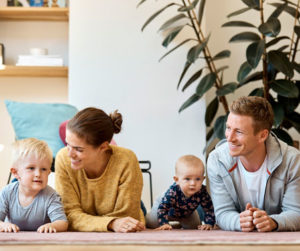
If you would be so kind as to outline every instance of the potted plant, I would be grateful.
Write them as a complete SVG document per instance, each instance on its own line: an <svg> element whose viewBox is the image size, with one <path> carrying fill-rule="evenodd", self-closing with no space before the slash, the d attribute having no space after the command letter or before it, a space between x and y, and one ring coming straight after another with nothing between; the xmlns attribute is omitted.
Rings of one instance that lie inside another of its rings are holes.
<svg viewBox="0 0 300 251"><path fill-rule="evenodd" d="M185 101L179 109L180 112L197 102L211 89L215 89L214 99L206 106L205 122L208 129L206 138L207 142L206 149L215 138L224 139L225 125L229 111L227 95L244 86L256 81L261 83L260 87L254 89L248 94L265 97L271 104L275 115L273 131L277 136L292 146L293 141L287 130L293 127L300 133L300 115L296 110L300 100L300 82L296 77L296 72L300 73L300 64L296 61L296 57L300 34L299 18L300 0L289 1L285 0L240 0L245 4L245 8L232 12L228 16L231 20L223 24L223 27L242 27L244 31L238 33L231 38L229 43L238 42L247 42L245 61L240 65L236 79L224 83L223 73L230 67L226 65L217 67L215 61L230 57L231 52L226 49L213 54L209 48L209 36L204 33L202 20L205 14L205 8L206 0L175 0L171 0L167 5L160 9L148 18L143 26L142 31L158 16L164 14L166 9L173 8L174 12L171 17L167 17L165 22L161 26L159 30L164 32L165 36L162 45L167 48L183 29L191 29L193 35L185 38L175 46L167 51L160 59L161 60L179 48L188 45L190 46L184 61L184 65L176 87L184 91L196 82L195 93ZM282 35L280 16L285 12L295 21L289 35ZM256 15L260 22L258 26L248 22L239 20L240 16L249 11ZM225 113L217 117L216 116L221 104ZM266 8L272 8L272 13L266 17ZM190 72L191 65L197 65L197 70ZM147 0L141 0L138 5L142 4ZM203 59L206 63L203 68Z"/></svg>

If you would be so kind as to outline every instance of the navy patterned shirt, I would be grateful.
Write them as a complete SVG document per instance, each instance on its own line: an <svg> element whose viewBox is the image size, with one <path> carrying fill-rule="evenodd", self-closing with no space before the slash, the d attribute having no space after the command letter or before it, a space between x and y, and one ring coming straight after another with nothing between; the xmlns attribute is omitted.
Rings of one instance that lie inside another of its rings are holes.
<svg viewBox="0 0 300 251"><path fill-rule="evenodd" d="M177 218L177 219L189 216L195 211L200 204L205 213L204 223L214 226L215 222L215 218L213 205L210 196L206 190L206 186L202 185L201 189L189 198L186 197L180 188L181 187L174 182L167 191L162 199L157 211L159 225L169 224L169 217L173 218Z"/></svg>

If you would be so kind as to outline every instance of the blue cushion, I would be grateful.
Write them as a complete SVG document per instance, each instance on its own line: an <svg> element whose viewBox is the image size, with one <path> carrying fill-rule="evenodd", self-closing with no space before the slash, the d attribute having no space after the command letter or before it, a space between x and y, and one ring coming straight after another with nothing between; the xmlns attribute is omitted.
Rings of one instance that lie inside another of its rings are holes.
<svg viewBox="0 0 300 251"><path fill-rule="evenodd" d="M60 138L59 133L59 127L62 122L73 117L77 112L77 108L73 106L68 104L50 103L28 103L5 100L5 103L13 125L17 140L32 137L40 139L46 141L53 152L53 157L55 157L57 152L61 149L64 145Z"/></svg>

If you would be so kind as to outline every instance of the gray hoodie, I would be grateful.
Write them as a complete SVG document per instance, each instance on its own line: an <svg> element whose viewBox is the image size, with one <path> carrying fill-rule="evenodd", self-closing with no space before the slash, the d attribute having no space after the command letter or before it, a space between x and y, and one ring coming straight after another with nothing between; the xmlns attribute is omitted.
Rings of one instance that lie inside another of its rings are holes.
<svg viewBox="0 0 300 251"><path fill-rule="evenodd" d="M269 175L266 186L263 209L278 223L277 231L295 231L300 230L300 153L296 148L289 146L271 134L266 141L267 155L267 171ZM241 230L240 226L239 215L244 210L246 205L242 205L239 200L237 190L240 189L240 181L236 166L237 161L237 157L231 157L227 141L223 139L216 147L216 148L209 156L207 164L207 169L210 186L211 195L215 211L217 224L224 230L239 231Z"/></svg>

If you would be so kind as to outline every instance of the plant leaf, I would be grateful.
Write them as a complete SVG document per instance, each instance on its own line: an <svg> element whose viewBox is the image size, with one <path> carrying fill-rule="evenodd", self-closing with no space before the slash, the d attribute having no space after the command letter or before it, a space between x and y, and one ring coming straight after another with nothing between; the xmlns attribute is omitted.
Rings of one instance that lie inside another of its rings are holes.
<svg viewBox="0 0 300 251"><path fill-rule="evenodd" d="M263 88L255 88L253 91L252 90L248 96L254 96L263 97L264 96L264 92Z"/></svg>
<svg viewBox="0 0 300 251"><path fill-rule="evenodd" d="M147 0L141 0L138 4L136 8L137 8Z"/></svg>
<svg viewBox="0 0 300 251"><path fill-rule="evenodd" d="M291 113L296 109L299 104L300 100L297 98L287 98L280 95L278 95L277 98L279 103L282 104L286 112L287 113Z"/></svg>
<svg viewBox="0 0 300 251"><path fill-rule="evenodd" d="M215 55L212 59L214 61L225 58L230 57L231 53L229 50L224 50Z"/></svg>
<svg viewBox="0 0 300 251"><path fill-rule="evenodd" d="M274 122L273 124L276 128L280 126L284 118L284 110L282 104L275 102L273 102L271 103L274 114Z"/></svg>
<svg viewBox="0 0 300 251"><path fill-rule="evenodd" d="M270 46L274 45L278 42L284 39L291 39L287 36L280 36L282 37L277 37L273 39L269 42L266 44L266 48L270 47Z"/></svg>
<svg viewBox="0 0 300 251"><path fill-rule="evenodd" d="M214 126L214 132L219 139L221 139L225 138L225 132L227 117L227 115L222 115L224 116L219 116L216 120Z"/></svg>
<svg viewBox="0 0 300 251"><path fill-rule="evenodd" d="M219 102L218 97L215 97L209 104L207 107L205 114L205 123L207 127L209 127L215 116L217 112L219 106Z"/></svg>
<svg viewBox="0 0 300 251"><path fill-rule="evenodd" d="M248 7L241 9L233 12L228 15L227 14L227 18L228 18L239 15L252 9Z"/></svg>
<svg viewBox="0 0 300 251"><path fill-rule="evenodd" d="M289 134L284 130L280 129L272 129L272 130L278 138L282 140L288 144L289 145L293 146L293 140Z"/></svg>
<svg viewBox="0 0 300 251"><path fill-rule="evenodd" d="M198 4L199 0L195 0L188 6L183 6L177 9L179 10L176 11L183 12L189 11L193 9L194 9L197 4Z"/></svg>
<svg viewBox="0 0 300 251"><path fill-rule="evenodd" d="M295 70L299 73L300 73L300 64L296 63L297 62L292 62L292 65Z"/></svg>
<svg viewBox="0 0 300 251"><path fill-rule="evenodd" d="M168 55L175 50L184 44L194 39L187 39L185 40L170 50L162 56L159 60L159 62Z"/></svg>
<svg viewBox="0 0 300 251"><path fill-rule="evenodd" d="M184 19L188 17L186 15L181 13L182 14L179 14L170 19L163 24L159 29L159 31L160 31L164 30L168 28L177 21L181 19Z"/></svg>
<svg viewBox="0 0 300 251"><path fill-rule="evenodd" d="M288 120L296 130L300 133L300 114L296 112L293 112L291 113L286 116Z"/></svg>
<svg viewBox="0 0 300 251"><path fill-rule="evenodd" d="M229 42L247 42L251 41L251 42L260 40L260 38L258 34L251 32L243 32L241 33L240 33L232 37Z"/></svg>
<svg viewBox="0 0 300 251"><path fill-rule="evenodd" d="M224 27L251 27L256 28L256 26L248 22L242 21L230 21L225 23L221 26Z"/></svg>
<svg viewBox="0 0 300 251"><path fill-rule="evenodd" d="M286 55L282 52L273 50L268 53L268 58L269 60L277 70L281 72L290 78L292 78L294 74L293 69L293 67L290 62Z"/></svg>
<svg viewBox="0 0 300 251"><path fill-rule="evenodd" d="M199 27L201 27L201 25L203 17L204 10L205 6L206 0L199 0L201 1L199 6L198 13L198 19Z"/></svg>
<svg viewBox="0 0 300 251"><path fill-rule="evenodd" d="M252 68L255 69L259 63L262 55L263 54L265 45L264 40L259 40L261 41L255 42L249 45L246 51L246 53L247 61Z"/></svg>
<svg viewBox="0 0 300 251"><path fill-rule="evenodd" d="M175 5L175 3L171 3L167 5L158 11L156 12L151 16L150 17L145 23L141 29L142 32L148 24L152 21L160 14L165 10L170 7L174 5Z"/></svg>
<svg viewBox="0 0 300 251"><path fill-rule="evenodd" d="M275 37L280 33L281 27L280 21L276 18L271 17L271 18L268 19L268 21L260 25L258 29L259 29L260 32L266 36L271 37Z"/></svg>
<svg viewBox="0 0 300 251"><path fill-rule="evenodd" d="M240 66L237 77L237 81L240 82L251 72L252 68L250 64L246 61Z"/></svg>
<svg viewBox="0 0 300 251"><path fill-rule="evenodd" d="M244 79L240 82L239 81L239 85L238 88L239 88L250 82L257 81L257 80L261 80L263 77L263 73L261 72L257 72L253 73L246 78Z"/></svg>
<svg viewBox="0 0 300 251"><path fill-rule="evenodd" d="M244 2L248 7L259 10L260 6L259 0L242 0L242 2Z"/></svg>
<svg viewBox="0 0 300 251"><path fill-rule="evenodd" d="M181 26L179 26L172 29L170 31L167 35L162 44L165 47L167 47L173 40L184 27L185 25Z"/></svg>
<svg viewBox="0 0 300 251"><path fill-rule="evenodd" d="M177 85L177 89L179 89L180 84L187 71L191 65L191 63L187 61L185 64L184 68L179 79L179 81Z"/></svg>
<svg viewBox="0 0 300 251"><path fill-rule="evenodd" d="M187 100L186 100L180 108L179 111L179 113L196 102L201 98L201 97L196 94L194 94Z"/></svg>
<svg viewBox="0 0 300 251"><path fill-rule="evenodd" d="M237 89L238 85L238 84L234 82L229 82L231 83L226 84L216 91L217 96L224 96L230 93L232 93Z"/></svg>
<svg viewBox="0 0 300 251"><path fill-rule="evenodd" d="M194 63L195 61L198 57L202 51L205 47L209 39L210 34L208 37L208 38L203 41L204 42L200 44L200 43L195 46L192 47L188 52L187 57L187 61L191 63Z"/></svg>
<svg viewBox="0 0 300 251"><path fill-rule="evenodd" d="M298 37L300 37L300 26L294 26L294 30Z"/></svg>
<svg viewBox="0 0 300 251"><path fill-rule="evenodd" d="M223 66L221 67L217 69L216 68L216 73L218 73L222 71L224 71L224 70L229 68L229 66Z"/></svg>
<svg viewBox="0 0 300 251"><path fill-rule="evenodd" d="M270 86L272 89L273 90L280 95L289 98L297 98L299 94L299 91L296 85L292 82L288 80L282 79L278 80L274 80L270 85Z"/></svg>
<svg viewBox="0 0 300 251"><path fill-rule="evenodd" d="M214 73L210 73L208 74L202 78L196 89L196 94L200 97L201 97L212 87L216 80L216 74Z"/></svg>
<svg viewBox="0 0 300 251"><path fill-rule="evenodd" d="M281 4L278 6L277 7L273 12L268 19L269 20L271 18L278 18L279 16L284 10L287 5L286 1L285 3Z"/></svg>
<svg viewBox="0 0 300 251"><path fill-rule="evenodd" d="M299 12L297 12L296 8L294 8L290 6L285 6L284 11L291 15L293 18L297 18L298 20L299 16ZM281 5L280 3L271 3L270 5L277 7Z"/></svg>
<svg viewBox="0 0 300 251"><path fill-rule="evenodd" d="M216 136L214 132L214 128L211 128L209 132L207 133L206 138L207 143L206 144L204 149L203 150L203 155L207 150L208 148L211 144L216 138Z"/></svg>
<svg viewBox="0 0 300 251"><path fill-rule="evenodd" d="M182 91L186 91L184 90L188 87L201 76L203 69L201 69L194 74L193 75L186 83L182 89Z"/></svg>

